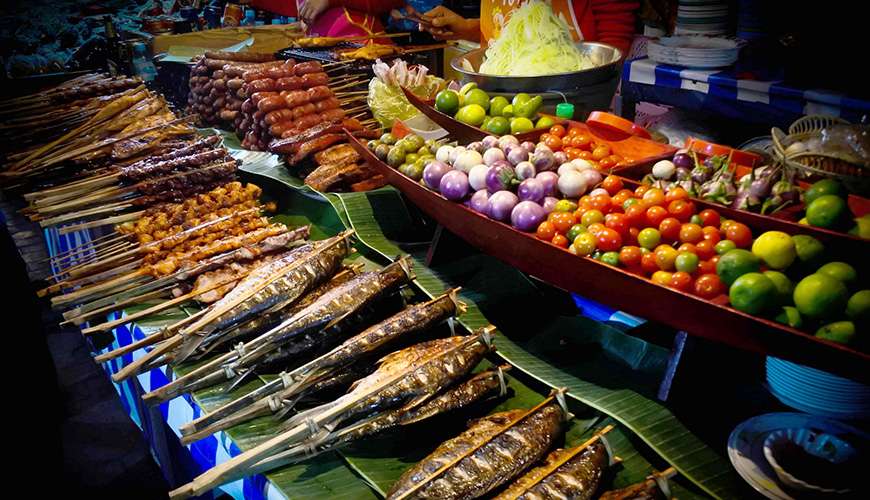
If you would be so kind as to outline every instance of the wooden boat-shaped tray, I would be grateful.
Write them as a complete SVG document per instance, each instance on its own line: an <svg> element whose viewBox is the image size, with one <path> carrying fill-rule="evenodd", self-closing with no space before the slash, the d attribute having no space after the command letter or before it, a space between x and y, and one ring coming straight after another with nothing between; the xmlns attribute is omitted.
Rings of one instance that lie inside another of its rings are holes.
<svg viewBox="0 0 870 500"><path fill-rule="evenodd" d="M823 240L833 239L843 241L856 251L868 249L867 245L870 241L844 232L817 227L798 224L805 211L804 203L789 206L773 214L765 215L750 211L733 209L727 206L700 200L695 201L707 204L729 218L743 217L746 224L750 226L765 230L771 230L775 229L793 234L807 234ZM848 194L847 203L855 217L860 217L870 212L870 199L853 194ZM622 177L638 181L651 172L651 164L634 164L616 172ZM738 179L752 172L752 167L741 164L735 164L736 175ZM727 155L731 148L713 144L716 148L713 153L719 155ZM703 150L696 150L700 160L706 158L710 148ZM803 190L811 187L807 182L799 181L798 183Z"/></svg>
<svg viewBox="0 0 870 500"><path fill-rule="evenodd" d="M869 355L844 345L818 339L811 335L767 319L743 313L727 306L724 299L718 302L704 300L696 296L656 284L647 279L587 257L579 257L563 249L480 214L459 203L452 202L380 161L366 146L351 136L350 143L368 163L411 201L445 228L481 250L529 274L561 288L610 305L651 320L666 324L694 335L749 351L778 357L830 371L865 383L870 382ZM734 218L749 224L741 211Z"/></svg>

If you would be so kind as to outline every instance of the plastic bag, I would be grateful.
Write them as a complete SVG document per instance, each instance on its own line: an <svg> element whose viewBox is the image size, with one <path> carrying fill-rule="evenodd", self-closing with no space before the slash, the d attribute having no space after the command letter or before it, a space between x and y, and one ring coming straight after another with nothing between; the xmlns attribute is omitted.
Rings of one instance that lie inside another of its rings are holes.
<svg viewBox="0 0 870 500"><path fill-rule="evenodd" d="M398 60L389 66L378 59L373 66L375 77L370 81L367 99L368 105L376 119L386 128L390 128L396 120L405 120L417 115L420 111L407 100L401 88L403 86L422 98L427 99L431 98L443 84L444 80L427 74L429 70L423 66L408 67L404 61Z"/></svg>

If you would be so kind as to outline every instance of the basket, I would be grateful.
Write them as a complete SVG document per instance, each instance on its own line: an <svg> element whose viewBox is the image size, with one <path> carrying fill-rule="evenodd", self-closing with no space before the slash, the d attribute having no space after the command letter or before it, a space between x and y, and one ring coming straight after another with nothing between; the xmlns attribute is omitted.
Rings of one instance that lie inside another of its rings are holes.
<svg viewBox="0 0 870 500"><path fill-rule="evenodd" d="M837 124L849 124L841 118L816 115L809 115L796 120L789 128L787 134L775 126L771 131L774 151L779 158L788 165L805 173L809 176L819 176L837 179L851 191L859 193L864 193L870 190L870 171L854 164L834 154L807 152L786 155L787 146L797 141L807 140L825 128Z"/></svg>

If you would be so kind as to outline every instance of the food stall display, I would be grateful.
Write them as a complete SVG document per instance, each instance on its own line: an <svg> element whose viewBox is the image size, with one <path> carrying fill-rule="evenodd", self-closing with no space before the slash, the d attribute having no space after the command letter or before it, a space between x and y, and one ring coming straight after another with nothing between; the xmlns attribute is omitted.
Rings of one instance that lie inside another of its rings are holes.
<svg viewBox="0 0 870 500"><path fill-rule="evenodd" d="M465 82L446 82L421 65L382 59L442 46L388 46L408 33L297 38L291 49L329 49L332 61L235 49L207 51L191 60L187 106L178 112L160 92L138 79L90 72L35 93L0 101L0 185L22 202L20 212L51 235L88 234L79 244L52 250L48 280L37 293L92 343L96 360L119 386L137 383L136 404L163 409L181 400L198 407L175 429L184 448L232 442L225 458L178 480L170 499L198 497L248 477L293 471L293 483L315 479L319 495L389 498L741 498L748 494L723 457L670 408L667 396L684 345L665 348L609 325L554 320L559 335L521 334L488 318L489 311L575 292L695 337L807 367L859 387L868 383L870 296L867 265L861 259L870 238L870 204L862 195L868 162L866 126L825 119L803 120L785 132L773 129L769 157L690 137L683 150L654 140L650 131L620 117L599 111L579 122L561 90L608 82L623 54L607 44L573 41L567 22L546 1L530 0L515 9L488 45L452 60ZM763 446L775 474L810 445L803 433L771 435ZM858 434L825 439L826 467L835 459L851 467L867 440ZM443 231L449 231L480 250L439 265ZM516 293L474 272L491 264L502 274L516 273L529 288ZM422 116L444 129L432 136L405 123ZM358 490L329 484L338 470L362 484ZM130 332L156 317L160 326L136 338ZM552 94L567 102L550 115ZM593 1L592 12L608 12L609 3ZM540 327L524 318L518 330Z"/></svg>

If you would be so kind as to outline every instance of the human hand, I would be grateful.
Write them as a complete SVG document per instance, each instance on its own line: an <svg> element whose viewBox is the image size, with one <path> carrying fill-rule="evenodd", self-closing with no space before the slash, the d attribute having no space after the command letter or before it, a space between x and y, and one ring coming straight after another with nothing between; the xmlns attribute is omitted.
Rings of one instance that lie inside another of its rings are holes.
<svg viewBox="0 0 870 500"><path fill-rule="evenodd" d="M299 7L299 18L309 25L313 23L315 19L329 7L329 0L305 0Z"/></svg>
<svg viewBox="0 0 870 500"><path fill-rule="evenodd" d="M479 20L473 19L465 19L454 12L442 6L439 6L422 15L416 12L412 7L408 6L407 9L409 17L417 17L422 20L418 27L422 31L430 32L435 38L443 40L455 39L478 40L480 35L479 32Z"/></svg>

